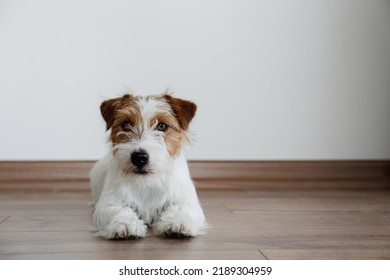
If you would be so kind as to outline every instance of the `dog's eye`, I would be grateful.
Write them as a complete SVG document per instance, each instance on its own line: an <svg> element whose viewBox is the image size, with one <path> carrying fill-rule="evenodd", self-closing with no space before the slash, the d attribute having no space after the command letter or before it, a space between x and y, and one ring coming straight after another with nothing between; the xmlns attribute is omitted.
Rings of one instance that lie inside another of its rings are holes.
<svg viewBox="0 0 390 280"><path fill-rule="evenodd" d="M122 122L121 126L124 131L131 131L132 127L132 125L130 121L126 121Z"/></svg>
<svg viewBox="0 0 390 280"><path fill-rule="evenodd" d="M157 130L163 132L167 131L168 127L169 126L164 123L161 123L161 122L157 124Z"/></svg>

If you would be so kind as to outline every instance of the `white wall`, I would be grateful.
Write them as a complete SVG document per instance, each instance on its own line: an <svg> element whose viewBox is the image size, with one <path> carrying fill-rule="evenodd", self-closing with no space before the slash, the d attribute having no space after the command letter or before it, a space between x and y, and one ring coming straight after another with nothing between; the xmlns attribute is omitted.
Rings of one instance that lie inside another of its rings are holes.
<svg viewBox="0 0 390 280"><path fill-rule="evenodd" d="M285 1L205 0L132 1L126 0L100 1L0 0L0 160L83 159L97 159L106 152L104 125L98 108L101 101L131 90L139 94L159 93L168 87L179 97L192 99L200 106L192 127L196 134L197 141L188 155L192 159L390 159L390 1L359 0Z"/></svg>

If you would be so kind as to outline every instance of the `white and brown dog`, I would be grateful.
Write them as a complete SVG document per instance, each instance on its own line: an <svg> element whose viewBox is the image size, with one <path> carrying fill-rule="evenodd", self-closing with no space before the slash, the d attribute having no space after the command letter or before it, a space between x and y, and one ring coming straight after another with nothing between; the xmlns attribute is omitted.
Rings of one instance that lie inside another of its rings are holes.
<svg viewBox="0 0 390 280"><path fill-rule="evenodd" d="M101 105L101 113L106 123L107 130L111 129L110 138L112 149L105 157L96 163L91 172L91 185L94 209L93 214L93 221L97 234L107 239L126 239L146 237L148 226L153 228L156 234L175 238L192 237L204 233L206 226L205 216L199 202L194 185L190 177L188 166L185 157L185 149L189 142L188 128L197 108L195 104L189 101L175 98L168 94L144 97L127 94L121 97L104 101Z"/></svg>

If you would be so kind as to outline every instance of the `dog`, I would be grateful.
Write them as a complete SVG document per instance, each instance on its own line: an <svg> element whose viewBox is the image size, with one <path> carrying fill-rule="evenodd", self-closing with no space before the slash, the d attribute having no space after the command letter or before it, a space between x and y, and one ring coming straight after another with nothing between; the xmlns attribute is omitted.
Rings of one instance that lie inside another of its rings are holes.
<svg viewBox="0 0 390 280"><path fill-rule="evenodd" d="M93 205L93 222L97 235L107 239L132 239L145 237L148 231L148 227L153 229L155 234L175 238L181 238L194 237L204 233L207 226L206 220L198 198L194 184L190 177L188 166L185 156L186 148L190 142L189 131L189 125L197 110L197 106L193 102L173 97L170 93L143 97L129 94L104 101L100 107L101 114L106 123L106 131L110 130L109 139L112 145L108 154L96 163L92 169L90 176Z"/></svg>

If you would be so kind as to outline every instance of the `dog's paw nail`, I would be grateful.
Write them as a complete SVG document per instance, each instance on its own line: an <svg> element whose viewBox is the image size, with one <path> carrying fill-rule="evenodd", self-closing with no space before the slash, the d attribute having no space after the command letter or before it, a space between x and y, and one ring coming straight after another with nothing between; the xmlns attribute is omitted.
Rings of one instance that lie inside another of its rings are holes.
<svg viewBox="0 0 390 280"><path fill-rule="evenodd" d="M117 240L134 240L139 238L140 237L133 235L129 235L131 236L118 236L113 239Z"/></svg>
<svg viewBox="0 0 390 280"><path fill-rule="evenodd" d="M165 232L165 236L169 238L176 239L184 239L192 237L184 232L186 232L186 231L184 226L179 226L179 228L177 229L170 229Z"/></svg>
<svg viewBox="0 0 390 280"><path fill-rule="evenodd" d="M166 237L174 239L184 239L191 238L191 236L181 233L177 232L173 232L169 231L165 233Z"/></svg>

